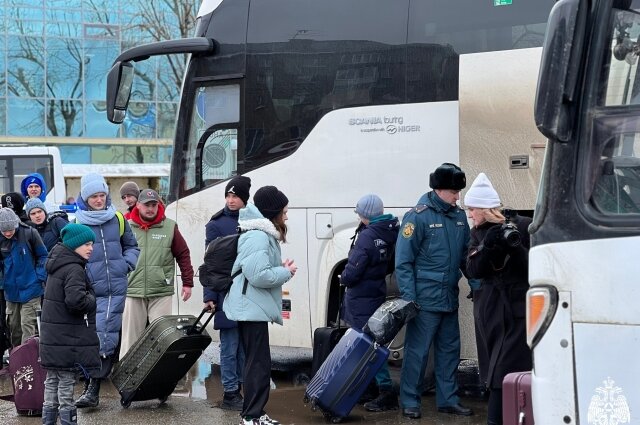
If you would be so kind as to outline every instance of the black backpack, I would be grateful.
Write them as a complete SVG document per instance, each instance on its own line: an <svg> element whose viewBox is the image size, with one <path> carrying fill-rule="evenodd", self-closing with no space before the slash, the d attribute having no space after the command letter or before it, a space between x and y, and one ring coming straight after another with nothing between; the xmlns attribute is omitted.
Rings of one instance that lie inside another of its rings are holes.
<svg viewBox="0 0 640 425"><path fill-rule="evenodd" d="M238 241L240 233L230 235L218 238L209 243L204 256L204 262L199 268L199 278L202 285L216 292L225 292L229 290L234 279L236 277L242 273L241 269L231 275L232 268L237 256ZM245 276L242 294L245 295L248 282Z"/></svg>

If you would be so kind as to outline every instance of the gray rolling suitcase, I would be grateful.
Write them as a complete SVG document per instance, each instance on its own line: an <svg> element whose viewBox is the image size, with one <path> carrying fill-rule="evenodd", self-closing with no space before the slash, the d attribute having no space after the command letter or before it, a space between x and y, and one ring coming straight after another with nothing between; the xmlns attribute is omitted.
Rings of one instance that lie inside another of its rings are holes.
<svg viewBox="0 0 640 425"><path fill-rule="evenodd" d="M200 320L207 310L203 310L197 318L191 315L182 315L164 316L153 321L146 329L142 336L131 348L113 370L111 380L121 396L121 405L126 408L130 407L131 402L157 399L164 403L178 383L201 356L203 351L212 341L205 328L213 316L213 313L204 324L200 324Z"/></svg>

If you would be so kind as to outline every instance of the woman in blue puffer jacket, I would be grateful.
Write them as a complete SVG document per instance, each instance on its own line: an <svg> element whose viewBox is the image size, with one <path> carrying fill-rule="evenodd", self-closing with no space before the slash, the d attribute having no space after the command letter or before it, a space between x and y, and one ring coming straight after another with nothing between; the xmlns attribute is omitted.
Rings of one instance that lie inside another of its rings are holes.
<svg viewBox="0 0 640 425"><path fill-rule="evenodd" d="M89 382L85 382L85 390L76 403L76 408L97 407L99 401L100 381L109 375L114 362L118 357L118 345L128 284L127 274L135 269L140 251L133 233L127 221L115 211L109 196L109 189L102 175L91 173L82 177L80 195L77 199L76 221L90 227L95 235L94 249L87 265L87 273L95 292L97 306L96 317L96 328L100 344L100 352L102 367L99 373L93 374Z"/></svg>
<svg viewBox="0 0 640 425"><path fill-rule="evenodd" d="M240 210L238 226L241 232L238 242L238 254L231 273L242 270L241 274L235 278L224 303L223 309L228 318L238 322L240 337L245 354L244 377L244 399L241 424L249 425L280 424L268 416L264 410L269 397L271 363L268 326L270 322L282 325L282 285L295 275L297 267L291 259L281 260L280 242L286 242L288 201L287 197L274 186L266 186L259 189L254 196L254 205L250 204Z"/></svg>

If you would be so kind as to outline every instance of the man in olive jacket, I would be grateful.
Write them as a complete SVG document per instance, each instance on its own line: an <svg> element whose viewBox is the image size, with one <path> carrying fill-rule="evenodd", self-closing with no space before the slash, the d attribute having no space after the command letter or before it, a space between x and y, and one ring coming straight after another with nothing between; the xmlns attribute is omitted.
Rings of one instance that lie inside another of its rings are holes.
<svg viewBox="0 0 640 425"><path fill-rule="evenodd" d="M150 323L158 317L171 314L171 301L174 291L175 260L181 270L182 284L181 299L186 302L190 297L193 284L194 272L191 263L189 249L175 222L164 215L165 208L157 192L151 189L144 189L140 193L136 207L131 212L129 221L141 250L136 269L129 275L127 295L123 316L123 325L120 357L122 358L144 332L147 321Z"/></svg>

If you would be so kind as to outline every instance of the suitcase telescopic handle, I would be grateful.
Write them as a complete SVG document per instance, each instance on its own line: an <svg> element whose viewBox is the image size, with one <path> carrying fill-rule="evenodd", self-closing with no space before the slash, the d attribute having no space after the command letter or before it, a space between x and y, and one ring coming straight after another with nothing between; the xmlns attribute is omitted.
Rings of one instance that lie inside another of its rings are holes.
<svg viewBox="0 0 640 425"><path fill-rule="evenodd" d="M187 330L187 334L190 335L197 334L201 334L206 327L214 316L214 311L204 308L195 321L191 327ZM200 327L198 326L200 321L206 312L210 312L210 315L203 325Z"/></svg>

